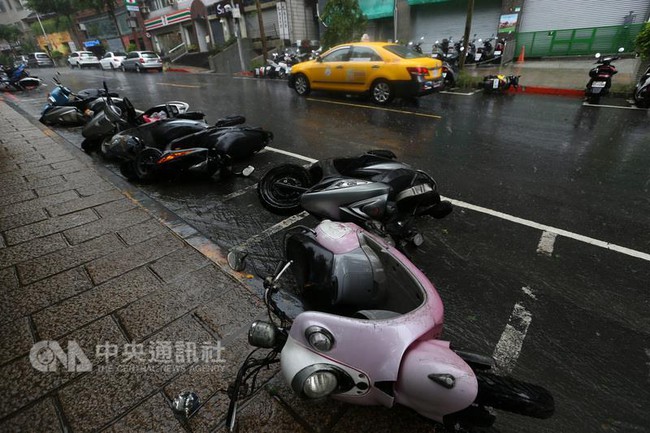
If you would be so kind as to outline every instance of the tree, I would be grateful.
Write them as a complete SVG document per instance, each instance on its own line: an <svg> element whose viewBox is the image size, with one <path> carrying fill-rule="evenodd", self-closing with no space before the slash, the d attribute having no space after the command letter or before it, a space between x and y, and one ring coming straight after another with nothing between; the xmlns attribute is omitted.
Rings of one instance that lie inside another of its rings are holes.
<svg viewBox="0 0 650 433"><path fill-rule="evenodd" d="M22 34L21 30L17 27L12 25L8 25L0 24L0 39L3 39L11 44L17 42Z"/></svg>
<svg viewBox="0 0 650 433"><path fill-rule="evenodd" d="M366 27L367 19L360 8L357 0L329 0L324 9L322 16L323 23L327 27L324 35L322 39L322 44L325 49L343 43L354 41L358 41L364 32Z"/></svg>
<svg viewBox="0 0 650 433"><path fill-rule="evenodd" d="M78 32L78 27L75 15L80 9L79 0L27 0L26 4L28 8L42 15L54 13L57 15L54 18L57 27L60 26L61 17L67 17L70 24L69 29L78 46L81 46L81 39Z"/></svg>
<svg viewBox="0 0 650 433"><path fill-rule="evenodd" d="M650 59L650 23L645 23L641 31L637 35L635 41L636 50L640 53L641 57L646 60Z"/></svg>

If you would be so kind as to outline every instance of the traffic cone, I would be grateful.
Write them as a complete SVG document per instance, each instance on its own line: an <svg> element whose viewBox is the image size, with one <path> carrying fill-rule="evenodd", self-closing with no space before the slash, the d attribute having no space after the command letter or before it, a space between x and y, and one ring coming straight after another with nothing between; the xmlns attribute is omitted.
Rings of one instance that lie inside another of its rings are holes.
<svg viewBox="0 0 650 433"><path fill-rule="evenodd" d="M520 53L518 57L517 63L524 63L525 53L525 45L522 45Z"/></svg>

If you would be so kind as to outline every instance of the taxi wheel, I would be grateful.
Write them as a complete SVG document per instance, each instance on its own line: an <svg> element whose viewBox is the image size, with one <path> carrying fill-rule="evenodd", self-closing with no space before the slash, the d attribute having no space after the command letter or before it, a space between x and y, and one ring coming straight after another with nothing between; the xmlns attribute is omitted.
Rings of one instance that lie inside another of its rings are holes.
<svg viewBox="0 0 650 433"><path fill-rule="evenodd" d="M310 87L308 78L303 74L298 74L295 78L294 87L297 94L301 96L307 96L310 92Z"/></svg>
<svg viewBox="0 0 650 433"><path fill-rule="evenodd" d="M370 91L370 95L373 102L380 105L383 105L391 102L394 97L394 95L392 87L388 81L381 79L374 81L371 87Z"/></svg>

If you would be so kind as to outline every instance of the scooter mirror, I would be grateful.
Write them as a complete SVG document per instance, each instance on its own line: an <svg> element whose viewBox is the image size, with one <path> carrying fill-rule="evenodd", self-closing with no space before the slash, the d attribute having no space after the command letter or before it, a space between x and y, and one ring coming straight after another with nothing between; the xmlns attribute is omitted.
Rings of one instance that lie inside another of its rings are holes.
<svg viewBox="0 0 650 433"><path fill-rule="evenodd" d="M242 170L242 176L247 177L248 177L253 173L255 169L254 167L249 165L250 166L248 166Z"/></svg>
<svg viewBox="0 0 650 433"><path fill-rule="evenodd" d="M625 51L624 47L620 47L618 50L619 53L621 53Z"/></svg>
<svg viewBox="0 0 650 433"><path fill-rule="evenodd" d="M482 41L481 37L480 39L479 37L478 42L481 43Z"/></svg>
<svg viewBox="0 0 650 433"><path fill-rule="evenodd" d="M597 59L601 57L601 53L596 53L595 56L596 60Z"/></svg>
<svg viewBox="0 0 650 433"><path fill-rule="evenodd" d="M245 261L246 256L247 258L248 253L237 250L231 250L227 256L227 261L230 268L237 272L241 272L246 268Z"/></svg>
<svg viewBox="0 0 650 433"><path fill-rule="evenodd" d="M424 41L424 37L423 36L419 39L422 41Z"/></svg>

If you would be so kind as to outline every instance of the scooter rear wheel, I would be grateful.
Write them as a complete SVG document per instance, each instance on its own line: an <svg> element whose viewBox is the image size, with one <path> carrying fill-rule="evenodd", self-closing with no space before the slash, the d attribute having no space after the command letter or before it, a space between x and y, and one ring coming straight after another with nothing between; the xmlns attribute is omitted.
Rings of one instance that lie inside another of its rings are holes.
<svg viewBox="0 0 650 433"><path fill-rule="evenodd" d="M262 178L258 184L258 197L265 208L274 213L281 215L291 215L297 213L301 210L300 199L304 191L312 186L312 180L309 172L301 166L293 164L285 164L274 168L267 172Z"/></svg>
<svg viewBox="0 0 650 433"><path fill-rule="evenodd" d="M144 149L140 152L137 155L134 162L134 169L137 180L141 182L147 182L152 180L155 175L156 164L162 155L162 152L156 148L150 147Z"/></svg>
<svg viewBox="0 0 650 433"><path fill-rule="evenodd" d="M476 372L476 376L478 381L478 394L475 401L477 404L526 416L543 419L551 417L554 412L554 400L552 395L544 388L540 386L516 380L512 378L500 376L494 374L481 372Z"/></svg>

